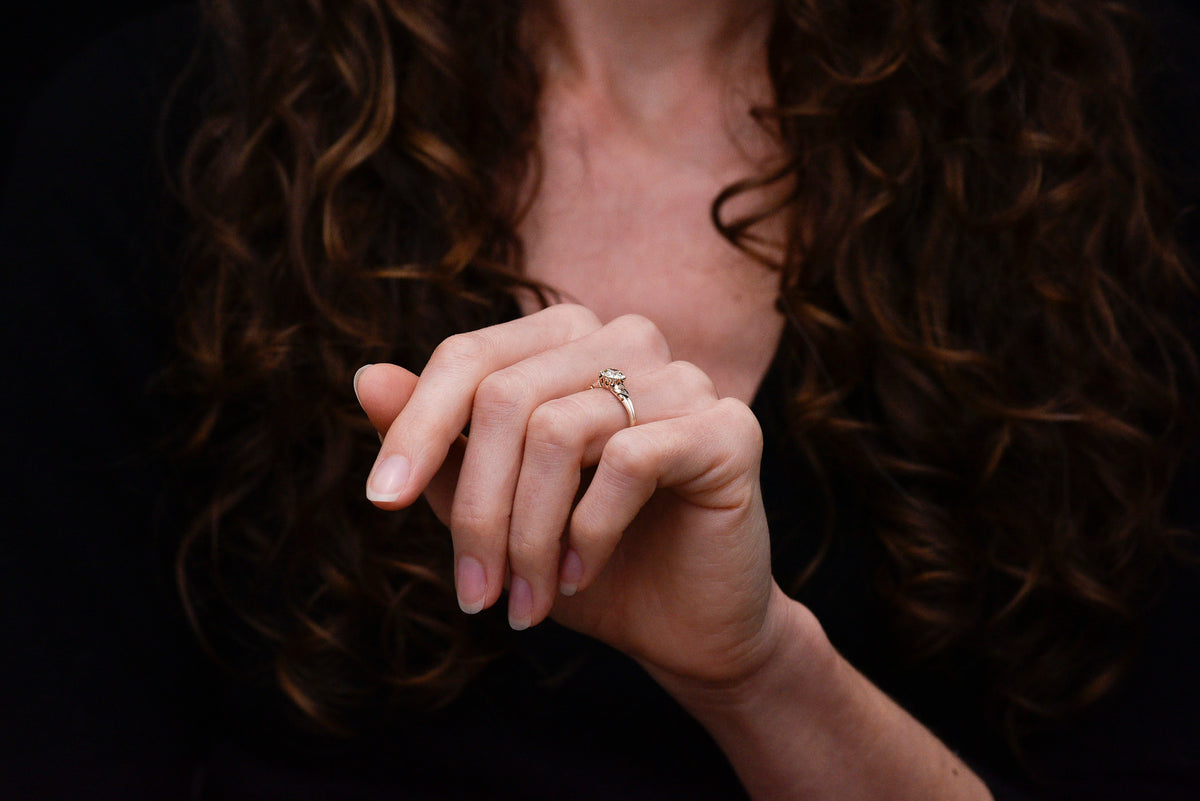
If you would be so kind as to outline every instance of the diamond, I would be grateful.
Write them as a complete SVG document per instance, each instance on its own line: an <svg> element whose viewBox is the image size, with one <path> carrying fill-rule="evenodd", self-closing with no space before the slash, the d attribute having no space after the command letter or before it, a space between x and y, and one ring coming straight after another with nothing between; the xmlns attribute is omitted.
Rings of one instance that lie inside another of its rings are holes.
<svg viewBox="0 0 1200 801"><path fill-rule="evenodd" d="M618 370L610 368L603 370L600 374L601 378L609 381L616 382L622 381L626 379L625 374Z"/></svg>

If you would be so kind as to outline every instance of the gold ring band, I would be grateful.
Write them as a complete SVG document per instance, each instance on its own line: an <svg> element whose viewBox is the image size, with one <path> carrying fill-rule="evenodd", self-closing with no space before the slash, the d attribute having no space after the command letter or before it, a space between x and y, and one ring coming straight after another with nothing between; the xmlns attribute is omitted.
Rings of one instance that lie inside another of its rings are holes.
<svg viewBox="0 0 1200 801"><path fill-rule="evenodd" d="M627 414L629 426L635 426L637 422L636 412L624 383L626 376L619 370L609 368L600 372L597 380L588 388L595 389L606 389L621 403Z"/></svg>

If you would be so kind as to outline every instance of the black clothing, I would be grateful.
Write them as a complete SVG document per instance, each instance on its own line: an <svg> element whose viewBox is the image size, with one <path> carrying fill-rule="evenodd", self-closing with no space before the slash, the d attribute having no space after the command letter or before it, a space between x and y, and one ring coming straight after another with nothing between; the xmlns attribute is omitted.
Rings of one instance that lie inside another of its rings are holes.
<svg viewBox="0 0 1200 801"><path fill-rule="evenodd" d="M169 266L181 223L152 156L159 108L194 45L197 20L184 8L141 20L99 44L65 72L35 109L18 149L0 220L0 289L9 381L3 393L3 452L10 463L0 535L0 641L5 649L0 685L0 798L345 798L697 799L744 797L726 761L705 732L628 659L550 622L517 636L516 653L496 664L462 700L437 713L398 715L396 729L364 741L342 741L302 731L273 692L233 680L211 665L192 638L174 588L171 564L178 530L153 453L171 419L148 389L170 352L174 276ZM901 669L889 653L869 575L871 544L841 535L803 596L842 653L981 771L998 798L1036 797L1173 799L1200 798L1200 649L1195 635L1200 608L1200 575L1181 567L1149 625L1143 656L1118 692L1030 749L1053 783L1035 790L982 719L979 692L966 681ZM783 444L778 364L754 403L768 442L762 474L772 530L817 530L822 499L795 496L808 467ZM1200 485L1193 459L1174 502L1180 519L1197 529L1198 509L1187 493ZM177 129L168 130L168 162L182 141L202 92L184 93ZM853 532L854 488L840 488L841 525ZM810 554L802 541L777 554L777 563L802 564ZM1159 85L1165 100L1195 89L1168 81ZM1187 155L1168 138L1164 151Z"/></svg>

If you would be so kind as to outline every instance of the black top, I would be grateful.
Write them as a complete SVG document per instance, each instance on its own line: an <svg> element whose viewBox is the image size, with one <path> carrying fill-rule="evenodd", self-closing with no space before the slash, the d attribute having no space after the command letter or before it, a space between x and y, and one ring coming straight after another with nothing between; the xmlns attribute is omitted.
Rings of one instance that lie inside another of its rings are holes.
<svg viewBox="0 0 1200 801"><path fill-rule="evenodd" d="M706 733L627 658L550 623L514 636L515 651L492 667L462 700L436 713L398 714L394 730L344 742L305 730L271 689L240 683L211 666L194 642L183 616L170 572L178 529L153 446L171 421L148 387L170 353L173 260L181 220L161 179L153 145L162 99L192 50L198 23L187 7L143 19L102 41L66 70L36 105L17 149L0 219L0 297L4 298L3 452L10 466L0 527L0 693L0 798L704 799L745 797L729 767ZM800 597L817 614L840 652L980 770L998 798L1189 799L1200 798L1199 573L1180 567L1149 622L1142 656L1118 691L1077 720L1030 743L1042 781L1031 783L984 721L982 694L967 675L904 670L890 651L868 575L872 544L854 537L855 491L844 487L837 498L840 528L831 552ZM820 496L796 496L808 468L783 444L780 373L783 351L754 405L767 436L762 487L773 532L818 530ZM1163 150L1182 192L1195 191L1186 143L1198 140L1196 85L1169 71L1153 87L1167 125ZM1180 478L1173 504L1177 519L1197 529L1200 476L1193 459ZM1200 26L1186 12L1166 8L1168 42L1200 42ZM794 537L775 554L780 571L805 561L816 543ZM197 114L202 92L185 92L179 127L166 140L177 146Z"/></svg>

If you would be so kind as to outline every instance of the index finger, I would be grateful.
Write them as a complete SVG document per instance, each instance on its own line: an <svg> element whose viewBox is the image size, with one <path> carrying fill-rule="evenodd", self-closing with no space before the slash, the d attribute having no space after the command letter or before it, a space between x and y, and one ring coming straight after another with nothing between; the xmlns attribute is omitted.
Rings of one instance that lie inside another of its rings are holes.
<svg viewBox="0 0 1200 801"><path fill-rule="evenodd" d="M383 509L398 509L413 503L442 465L450 447L469 422L476 389L487 375L543 351L563 345L601 328L596 314L579 305L561 304L513 321L451 337L438 346L421 375L411 397L388 430L367 484L367 497Z"/></svg>
<svg viewBox="0 0 1200 801"><path fill-rule="evenodd" d="M400 366L384 363L363 365L354 376L353 388L360 405L382 440L383 436L409 400L418 381L418 377Z"/></svg>

